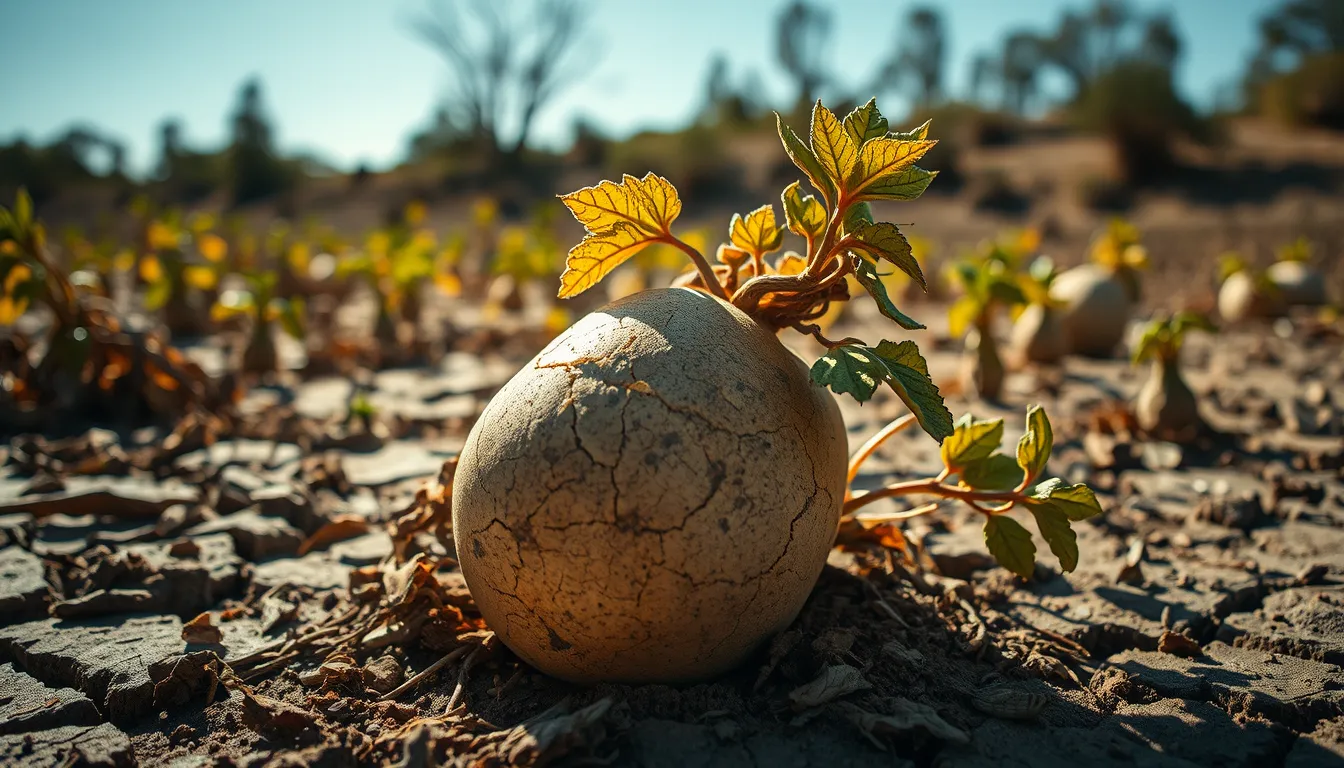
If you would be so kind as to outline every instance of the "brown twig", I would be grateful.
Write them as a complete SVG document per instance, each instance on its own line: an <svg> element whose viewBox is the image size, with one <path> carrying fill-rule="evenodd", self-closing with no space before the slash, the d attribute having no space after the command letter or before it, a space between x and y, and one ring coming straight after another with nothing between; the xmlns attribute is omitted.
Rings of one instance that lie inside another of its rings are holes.
<svg viewBox="0 0 1344 768"><path fill-rule="evenodd" d="M467 653L473 646L463 645L451 651L422 671L414 675L395 689L380 697L380 701L388 701L396 698L415 687L448 664Z"/></svg>

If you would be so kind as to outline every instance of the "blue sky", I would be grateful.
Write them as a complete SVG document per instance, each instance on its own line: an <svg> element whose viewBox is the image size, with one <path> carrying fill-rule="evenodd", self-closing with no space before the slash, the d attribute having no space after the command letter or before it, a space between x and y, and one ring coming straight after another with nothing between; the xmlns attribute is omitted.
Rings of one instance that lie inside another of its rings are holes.
<svg viewBox="0 0 1344 768"><path fill-rule="evenodd" d="M249 74L263 77L266 101L284 148L312 150L346 168L362 161L384 167L403 156L407 137L426 122L449 77L437 55L409 34L407 20L426 0L236 0L214 3L177 0L0 0L4 8L5 94L0 112L0 140L22 133L43 141L77 120L97 126L130 145L133 170L152 164L159 120L172 115L184 120L188 142L204 146L222 141L237 87ZM727 52L739 83L748 71L758 73L767 103L782 104L793 98L786 80L774 74L773 19L786 0L587 0L591 13L590 48L601 52L591 73L563 93L539 118L536 142L558 146L566 141L575 116L583 115L617 137L643 128L674 126L696 110L711 53ZM1183 90L1200 104L1210 103L1215 89L1236 78L1255 43L1255 20L1276 4L1271 0L1140 0L1135 7L1171 9L1187 45L1178 76ZM949 31L952 90L965 86L970 54L992 46L1012 27L1050 27L1062 8L1083 6L1085 0L948 0L941 4ZM898 22L913 3L900 0L830 0L837 17L830 53L831 70L851 88L867 80L894 39Z"/></svg>

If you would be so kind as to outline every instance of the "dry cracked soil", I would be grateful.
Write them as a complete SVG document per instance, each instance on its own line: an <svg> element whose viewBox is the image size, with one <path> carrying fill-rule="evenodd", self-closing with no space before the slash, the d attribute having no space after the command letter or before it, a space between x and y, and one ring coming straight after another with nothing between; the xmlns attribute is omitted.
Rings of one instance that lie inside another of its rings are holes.
<svg viewBox="0 0 1344 768"><path fill-rule="evenodd" d="M378 410L378 429L354 429L341 422L355 385L338 377L256 388L242 404L243 426L213 441L195 431L81 429L65 437L15 436L0 455L0 763L19 766L543 765L1286 766L1344 766L1344 341L1299 325L1291 335L1263 325L1191 342L1183 358L1211 431L1189 447L1146 441L1127 433L1121 401L1137 392L1144 374L1121 360L1071 360L1059 370L1014 372L999 405L949 399L952 412L1005 417L1013 441L1026 403L1043 402L1056 426L1052 473L1096 487L1106 512L1080 527L1081 567L1065 575L1048 556L1027 582L1011 576L986 556L974 513L957 511L909 525L914 555L836 551L798 620L739 669L714 681L688 686L569 685L530 669L496 641L479 617L454 563L439 474L487 399L527 358L452 354L431 368L384 371L364 384ZM936 444L905 432L879 452L856 483L862 489L939 470ZM842 405L853 447L901 412L898 401L884 395L864 406ZM951 345L922 341L937 380L954 379L959 355Z"/></svg>

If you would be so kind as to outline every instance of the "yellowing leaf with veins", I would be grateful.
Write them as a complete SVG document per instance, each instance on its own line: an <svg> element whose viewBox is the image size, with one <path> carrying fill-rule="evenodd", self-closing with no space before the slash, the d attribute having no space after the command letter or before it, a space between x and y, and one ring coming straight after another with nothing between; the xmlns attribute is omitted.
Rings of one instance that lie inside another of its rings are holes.
<svg viewBox="0 0 1344 768"><path fill-rule="evenodd" d="M660 234L667 234L671 224L679 215L683 207L676 189L667 179L649 172L639 182L639 187L647 201L647 210L657 224L657 229Z"/></svg>
<svg viewBox="0 0 1344 768"><path fill-rule="evenodd" d="M822 203L813 196L802 196L798 182L792 182L781 194L785 215L786 223L790 231L802 236L816 238L822 235L826 227L826 210Z"/></svg>
<svg viewBox="0 0 1344 768"><path fill-rule="evenodd" d="M806 269L807 261L802 256L794 252L790 251L783 255L778 261L775 267L775 271L779 274L784 275L795 275L800 274Z"/></svg>
<svg viewBox="0 0 1344 768"><path fill-rule="evenodd" d="M566 262L566 268L561 277L561 287L558 294L559 298L568 298L579 294L597 284L604 276L653 242L648 233L629 224L623 224L601 234L590 234L570 250Z"/></svg>
<svg viewBox="0 0 1344 768"><path fill-rule="evenodd" d="M829 200L835 200L835 187L827 175L816 155L810 147L800 139L790 127L784 124L782 116L776 113L778 133L786 153L795 165L806 174L810 183Z"/></svg>
<svg viewBox="0 0 1344 768"><path fill-rule="evenodd" d="M758 256L777 250L781 246L783 231L777 226L772 205L764 205L748 214L745 218L738 214L734 214L730 228L730 237L734 245L741 249Z"/></svg>
<svg viewBox="0 0 1344 768"><path fill-rule="evenodd" d="M858 153L858 159L849 182L848 189L851 194L856 195L862 194L864 190L875 185L880 185L890 177L899 174L912 166L938 142L930 140L907 141L888 138L879 138L867 142Z"/></svg>
<svg viewBox="0 0 1344 768"><path fill-rule="evenodd" d="M847 181L855 171L859 158L858 148L834 113L819 102L814 107L811 130L811 147L818 160L821 167L835 187L843 190L847 188Z"/></svg>
<svg viewBox="0 0 1344 768"><path fill-rule="evenodd" d="M642 179L626 174L620 183L604 181L593 187L586 187L559 198L584 227L592 233L605 233L622 224L635 227L653 236L663 235L682 208L675 189L667 180L650 173Z"/></svg>

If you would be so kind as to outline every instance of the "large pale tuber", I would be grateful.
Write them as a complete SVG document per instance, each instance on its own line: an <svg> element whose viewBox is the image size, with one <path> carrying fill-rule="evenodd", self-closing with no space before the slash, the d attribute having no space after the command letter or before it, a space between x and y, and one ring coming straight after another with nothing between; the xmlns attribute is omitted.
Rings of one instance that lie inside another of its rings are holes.
<svg viewBox="0 0 1344 768"><path fill-rule="evenodd" d="M645 291L595 311L559 337L505 386L485 410L462 451L453 492L454 537L463 573L486 621L517 654L546 673L576 681L686 681L706 678L728 669L795 618L822 568L837 528L846 482L846 432L833 397L809 381L807 367L741 310L689 288Z"/></svg>

